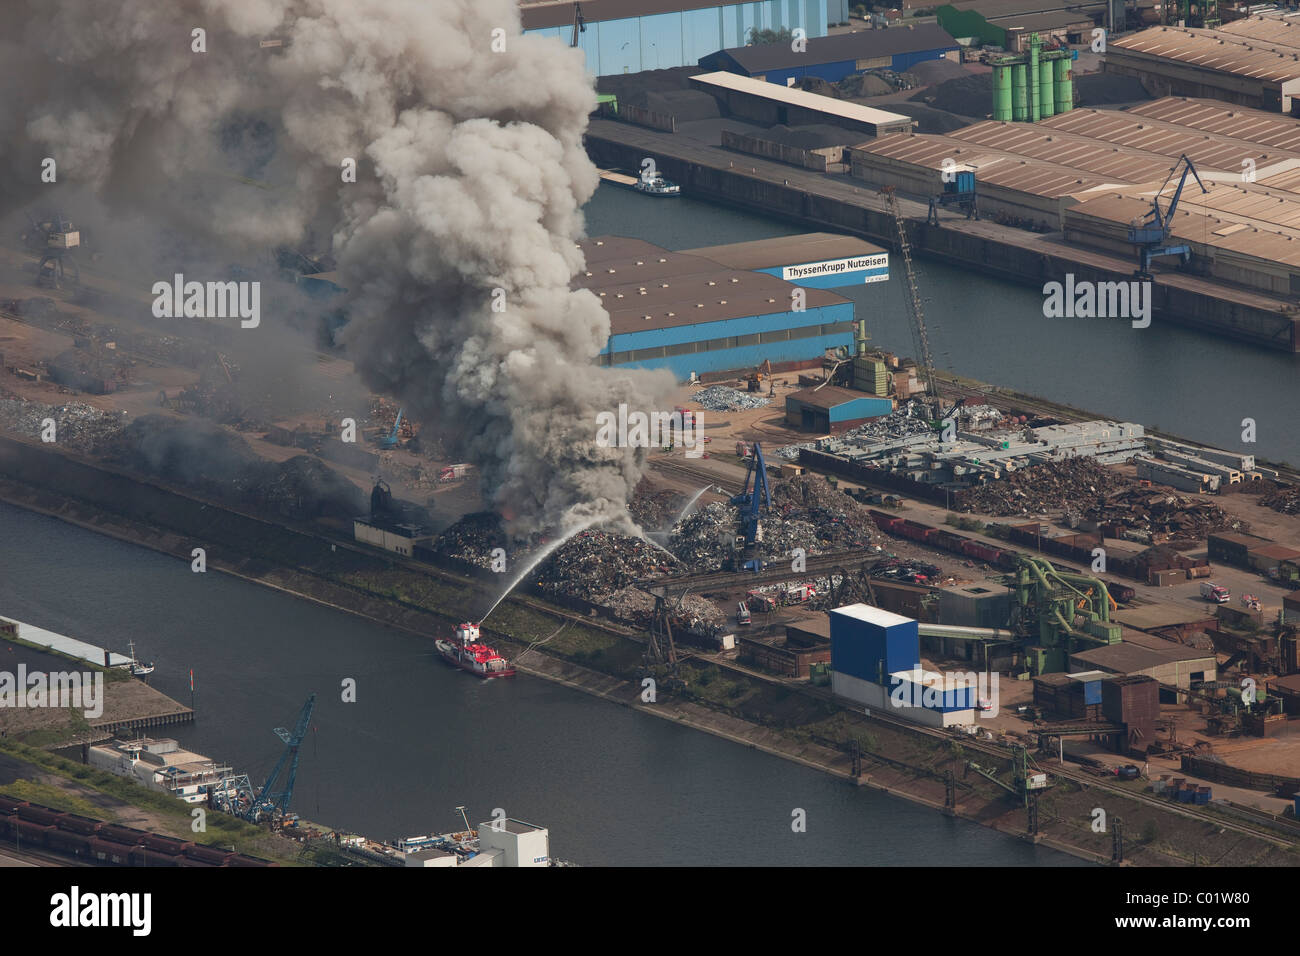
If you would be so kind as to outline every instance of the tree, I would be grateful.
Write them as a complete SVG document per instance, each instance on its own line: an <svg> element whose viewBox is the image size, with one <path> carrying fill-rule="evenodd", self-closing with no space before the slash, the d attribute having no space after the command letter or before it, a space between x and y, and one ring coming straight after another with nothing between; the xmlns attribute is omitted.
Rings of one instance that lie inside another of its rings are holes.
<svg viewBox="0 0 1300 956"><path fill-rule="evenodd" d="M763 29L751 27L748 37L748 45L767 45L781 43L790 43L793 38L791 30L785 27L779 30Z"/></svg>

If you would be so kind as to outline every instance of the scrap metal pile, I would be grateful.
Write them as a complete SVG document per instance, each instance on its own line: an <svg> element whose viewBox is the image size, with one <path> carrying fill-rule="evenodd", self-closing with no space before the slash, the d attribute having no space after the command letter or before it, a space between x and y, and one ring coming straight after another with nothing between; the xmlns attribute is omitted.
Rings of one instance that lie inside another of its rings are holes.
<svg viewBox="0 0 1300 956"><path fill-rule="evenodd" d="M55 446L86 454L96 454L109 447L117 441L125 425L123 414L113 414L83 403L69 403L57 407L38 402L18 399L0 399L0 428L22 438L39 439L45 429L45 421L53 418L55 425Z"/></svg>
<svg viewBox="0 0 1300 956"><path fill-rule="evenodd" d="M891 441L914 436L934 434L928 418L918 410L916 414L912 414L912 406L919 404L909 402L887 415L872 419L838 436L839 440L854 444L867 445Z"/></svg>
<svg viewBox="0 0 1300 956"><path fill-rule="evenodd" d="M755 409L770 405L770 398L723 385L713 385L698 391L691 399L706 409L712 411L731 411Z"/></svg>
<svg viewBox="0 0 1300 956"><path fill-rule="evenodd" d="M686 497L675 491L667 490L652 492L645 490L646 484L644 478L629 504L629 511L634 521L642 528L651 530L664 528L677 517L686 502Z"/></svg>
<svg viewBox="0 0 1300 956"><path fill-rule="evenodd" d="M512 554L516 561L521 553L531 549L527 547L514 548L503 530L500 516L491 512L477 512L465 516L444 530L435 541L433 547L436 552L487 569L493 567L493 551L498 548L505 549L510 564L515 563L509 558Z"/></svg>
<svg viewBox="0 0 1300 956"><path fill-rule="evenodd" d="M1009 473L1005 478L953 493L951 510L1000 516L1035 515L1064 510L1077 511L1092 506L1109 495L1123 490L1130 484L1121 475L1089 458L1077 457L1035 466Z"/></svg>
<svg viewBox="0 0 1300 956"><path fill-rule="evenodd" d="M1181 538L1199 538L1216 531L1248 531L1249 523L1228 513L1216 504L1205 500L1152 491L1148 489L1130 487L1111 494L1083 513L1088 521L1118 524L1128 529L1154 533L1165 533Z"/></svg>
<svg viewBox="0 0 1300 956"><path fill-rule="evenodd" d="M1291 485L1282 485L1260 497L1259 501L1263 505L1283 514L1290 515L1300 513L1300 487Z"/></svg>
<svg viewBox="0 0 1300 956"><path fill-rule="evenodd" d="M636 581L657 577L677 570L679 562L671 555L644 540L625 535L594 530L588 530L578 534L564 544L540 566L537 575L538 587L545 592L577 597L596 603L605 603L614 593L630 586Z"/></svg>
<svg viewBox="0 0 1300 956"><path fill-rule="evenodd" d="M769 556L786 555L796 548L802 548L808 556L870 545L875 527L868 510L820 478L801 477L772 483L772 510L762 516L762 551ZM729 558L740 521L739 507L716 501L698 509L679 524L670 535L669 548L685 564L695 571L721 570Z"/></svg>

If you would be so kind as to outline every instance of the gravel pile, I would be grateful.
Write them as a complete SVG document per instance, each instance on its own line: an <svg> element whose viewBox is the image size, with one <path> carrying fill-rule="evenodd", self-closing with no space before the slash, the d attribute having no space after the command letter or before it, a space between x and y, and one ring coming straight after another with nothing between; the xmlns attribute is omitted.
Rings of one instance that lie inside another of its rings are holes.
<svg viewBox="0 0 1300 956"><path fill-rule="evenodd" d="M920 91L910 98L911 102L920 103L966 117L983 118L992 113L992 73L960 75Z"/></svg>
<svg viewBox="0 0 1300 956"><path fill-rule="evenodd" d="M731 411L755 409L770 405L771 399L757 393L753 393L722 385L714 385L703 389L695 394L692 400L711 411Z"/></svg>

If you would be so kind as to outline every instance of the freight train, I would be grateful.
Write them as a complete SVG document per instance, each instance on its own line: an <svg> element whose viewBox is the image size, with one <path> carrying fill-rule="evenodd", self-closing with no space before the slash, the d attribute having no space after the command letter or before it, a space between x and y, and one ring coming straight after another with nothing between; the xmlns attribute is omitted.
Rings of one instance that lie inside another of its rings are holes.
<svg viewBox="0 0 1300 956"><path fill-rule="evenodd" d="M1009 572L1015 570L1021 557L1020 552L1007 548L1000 548L954 533L870 508L869 513L882 532L916 541L936 548L984 562L1001 570ZM1092 559L1091 548L1063 542L1049 548L1050 543L1060 539L1042 539L1042 550L1060 554L1090 563ZM1116 602L1127 603L1135 597L1135 588L1106 580L1107 591ZM1137 573L1136 562L1125 559L1110 558L1107 565L1113 571L1144 579L1145 575ZM1033 542L1033 537L1024 529L1012 527L1008 529L1012 538L1030 537L1028 543Z"/></svg>
<svg viewBox="0 0 1300 956"><path fill-rule="evenodd" d="M167 867L278 867L278 863L150 832L98 821L75 814L0 795L0 839L74 858L96 865Z"/></svg>

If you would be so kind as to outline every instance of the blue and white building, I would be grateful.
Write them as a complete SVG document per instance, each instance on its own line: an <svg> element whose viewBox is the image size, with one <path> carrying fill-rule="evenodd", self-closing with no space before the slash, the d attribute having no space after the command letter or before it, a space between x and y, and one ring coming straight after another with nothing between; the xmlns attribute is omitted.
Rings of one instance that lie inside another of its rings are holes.
<svg viewBox="0 0 1300 956"><path fill-rule="evenodd" d="M574 36L575 6L580 5L585 28L577 33L577 45L584 51L588 71L595 77L695 65L703 56L725 48L744 46L752 29L804 29L808 38L826 37L828 23L848 20L843 0L745 0L736 3L723 0L580 0L579 4L565 0L521 0L520 11L524 33L556 37L569 46Z"/></svg>

